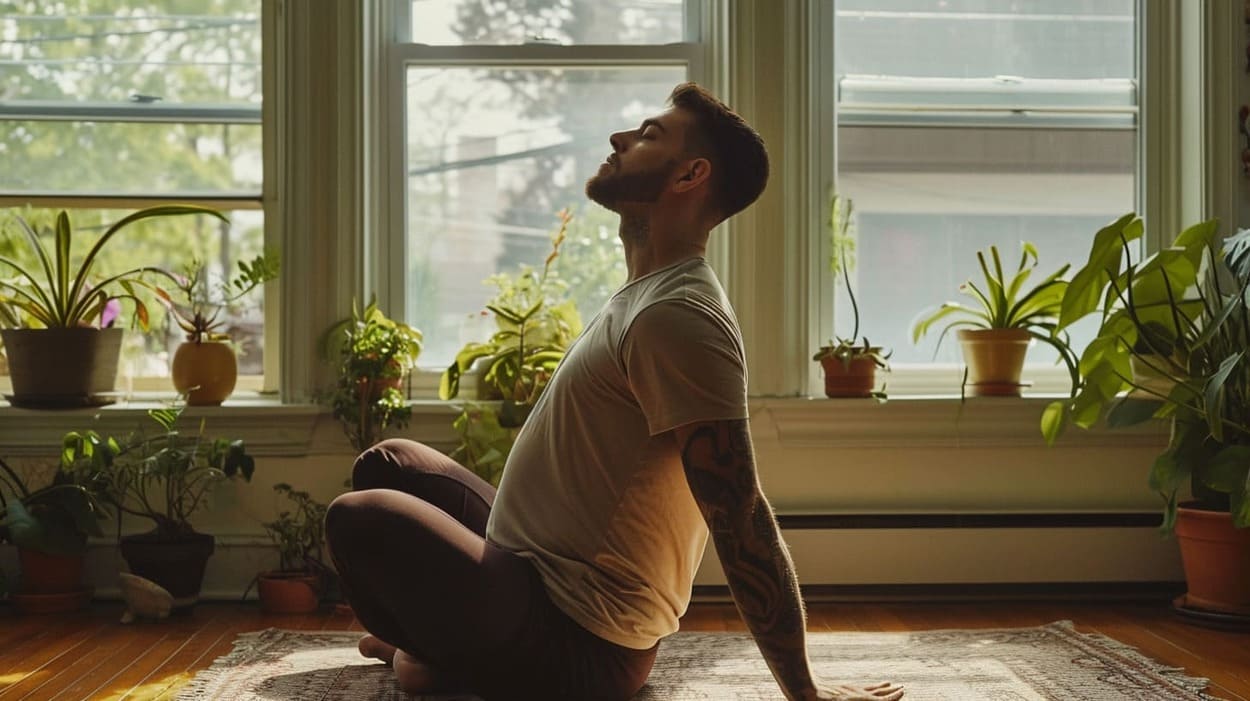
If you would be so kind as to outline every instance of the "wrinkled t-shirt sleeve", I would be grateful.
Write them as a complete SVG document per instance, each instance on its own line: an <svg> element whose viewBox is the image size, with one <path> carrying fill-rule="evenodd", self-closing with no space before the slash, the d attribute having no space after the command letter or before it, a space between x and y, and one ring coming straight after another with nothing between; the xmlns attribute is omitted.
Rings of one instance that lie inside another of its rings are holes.
<svg viewBox="0 0 1250 701"><path fill-rule="evenodd" d="M715 314L688 302L673 300L656 303L640 313L626 332L621 348L621 357L628 382L646 419L650 434L654 436L686 424L702 421L748 418L745 355L738 335L726 321Z"/></svg>

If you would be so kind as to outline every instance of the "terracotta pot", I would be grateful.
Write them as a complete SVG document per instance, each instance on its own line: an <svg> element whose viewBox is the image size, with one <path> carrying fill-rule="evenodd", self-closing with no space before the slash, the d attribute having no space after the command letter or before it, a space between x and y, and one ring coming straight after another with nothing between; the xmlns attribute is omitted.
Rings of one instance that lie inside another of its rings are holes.
<svg viewBox="0 0 1250 701"><path fill-rule="evenodd" d="M968 389L971 396L1020 396L1022 387L1021 378L1025 357L1032 338L1027 331L1019 329L959 329L957 333L968 369Z"/></svg>
<svg viewBox="0 0 1250 701"><path fill-rule="evenodd" d="M20 574L20 592L31 594L68 594L82 592L82 587L84 555L80 553L75 555L56 555L26 548L18 548Z"/></svg>
<svg viewBox="0 0 1250 701"><path fill-rule="evenodd" d="M123 331L117 328L102 329L82 327L77 328L25 329L0 329L8 360L15 405L41 408L68 408L99 404L98 397L114 391Z"/></svg>
<svg viewBox="0 0 1250 701"><path fill-rule="evenodd" d="M875 377L876 363L871 357L852 356L847 363L836 357L824 357L820 359L824 375L825 395L831 398L869 398L876 385Z"/></svg>
<svg viewBox="0 0 1250 701"><path fill-rule="evenodd" d="M319 609L320 580L316 575L303 572L284 572L276 571L261 574L258 581L258 590L262 608L266 613L285 614L310 613Z"/></svg>
<svg viewBox="0 0 1250 701"><path fill-rule="evenodd" d="M1182 505L1178 510L1175 532L1180 548L1188 589L1185 599L1185 606L1221 613L1250 616L1250 528L1233 528L1231 513L1188 508Z"/></svg>
<svg viewBox="0 0 1250 701"><path fill-rule="evenodd" d="M187 342L180 343L175 353L171 367L174 387L181 393L187 395L187 405L204 406L220 405L232 392L237 382L237 360L233 349L227 343L215 341Z"/></svg>
<svg viewBox="0 0 1250 701"><path fill-rule="evenodd" d="M34 594L30 593L16 593L11 595L10 599L19 612L29 615L63 613L79 611L87 607L91 600L92 592L91 588L84 588L74 592L64 593Z"/></svg>
<svg viewBox="0 0 1250 701"><path fill-rule="evenodd" d="M176 540L165 540L158 538L154 531L144 534L123 536L120 543L120 550L132 573L156 583L170 592L174 599L174 609L187 609L194 605L198 600L207 561L215 549L212 535L193 533Z"/></svg>

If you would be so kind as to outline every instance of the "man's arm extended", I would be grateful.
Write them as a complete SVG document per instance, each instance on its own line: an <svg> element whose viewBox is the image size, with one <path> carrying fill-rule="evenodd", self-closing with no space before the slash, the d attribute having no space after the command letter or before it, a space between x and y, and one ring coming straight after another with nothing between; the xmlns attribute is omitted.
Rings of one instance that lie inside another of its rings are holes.
<svg viewBox="0 0 1250 701"><path fill-rule="evenodd" d="M774 515L759 486L747 419L695 423L675 429L688 484L710 529L713 541L735 602L780 687L789 701L895 701L903 697L903 687L894 684L818 686L813 678L806 649L805 616L797 578Z"/></svg>
<svg viewBox="0 0 1250 701"><path fill-rule="evenodd" d="M776 679L789 700L818 698L807 656L805 634L805 616L797 579L774 515L759 486L747 421L743 419L695 423L675 429L688 483L708 525L735 603Z"/></svg>

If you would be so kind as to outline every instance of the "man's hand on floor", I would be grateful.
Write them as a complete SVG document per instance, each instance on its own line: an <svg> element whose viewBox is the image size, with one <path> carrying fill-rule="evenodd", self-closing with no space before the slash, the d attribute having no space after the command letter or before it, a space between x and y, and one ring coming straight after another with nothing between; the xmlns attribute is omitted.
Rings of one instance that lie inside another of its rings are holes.
<svg viewBox="0 0 1250 701"><path fill-rule="evenodd" d="M824 686L812 696L803 699L800 701L896 701L904 697L904 690L901 685L889 682L865 686L849 685Z"/></svg>

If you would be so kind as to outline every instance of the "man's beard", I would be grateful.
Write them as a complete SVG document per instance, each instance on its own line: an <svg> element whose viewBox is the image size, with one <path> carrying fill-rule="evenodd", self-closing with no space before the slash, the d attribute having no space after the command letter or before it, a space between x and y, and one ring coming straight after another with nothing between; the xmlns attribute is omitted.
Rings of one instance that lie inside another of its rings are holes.
<svg viewBox="0 0 1250 701"><path fill-rule="evenodd" d="M594 175L587 181L585 191L588 197L608 209L619 213L621 205L628 203L649 203L657 201L664 191L667 179L675 164L673 160L652 170L638 173L619 173L614 170L607 173Z"/></svg>

